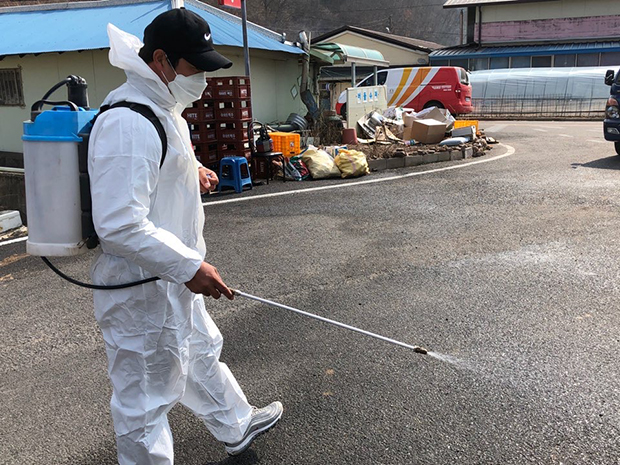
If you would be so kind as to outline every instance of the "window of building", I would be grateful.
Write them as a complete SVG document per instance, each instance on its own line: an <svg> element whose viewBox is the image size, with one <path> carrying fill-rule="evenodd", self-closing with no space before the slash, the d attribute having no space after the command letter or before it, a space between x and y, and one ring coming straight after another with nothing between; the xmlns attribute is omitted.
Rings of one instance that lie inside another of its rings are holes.
<svg viewBox="0 0 620 465"><path fill-rule="evenodd" d="M0 106L24 106L25 104L24 100L21 73L21 68L12 68L8 69L0 69Z"/></svg>
<svg viewBox="0 0 620 465"><path fill-rule="evenodd" d="M472 71L483 70L488 70L489 68L489 58L484 57L486 58L480 58L470 59L470 70Z"/></svg>
<svg viewBox="0 0 620 465"><path fill-rule="evenodd" d="M489 69L504 69L509 68L509 57L492 57L491 56L490 61Z"/></svg>
<svg viewBox="0 0 620 465"><path fill-rule="evenodd" d="M603 66L613 66L620 65L620 52L604 52L606 53L601 53L601 61L600 65Z"/></svg>
<svg viewBox="0 0 620 465"><path fill-rule="evenodd" d="M582 67L599 66L599 53L589 53L585 54L577 54L577 66Z"/></svg>
<svg viewBox="0 0 620 465"><path fill-rule="evenodd" d="M433 60L432 65L433 66L449 66L449 60Z"/></svg>
<svg viewBox="0 0 620 465"><path fill-rule="evenodd" d="M557 67L574 67L576 63L576 56L575 54L571 54L563 55L565 54L561 55L556 55L554 61L554 66Z"/></svg>
<svg viewBox="0 0 620 465"><path fill-rule="evenodd" d="M532 59L532 66L533 68L544 67L551 67L552 65L552 57L550 56L533 56Z"/></svg>
<svg viewBox="0 0 620 465"><path fill-rule="evenodd" d="M529 68L531 65L531 57L529 56L514 56L512 57L511 58L511 68Z"/></svg>

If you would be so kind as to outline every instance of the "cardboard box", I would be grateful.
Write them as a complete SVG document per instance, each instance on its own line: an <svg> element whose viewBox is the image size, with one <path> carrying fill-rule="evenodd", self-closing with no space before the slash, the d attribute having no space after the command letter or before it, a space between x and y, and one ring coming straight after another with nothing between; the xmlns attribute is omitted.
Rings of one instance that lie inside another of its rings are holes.
<svg viewBox="0 0 620 465"><path fill-rule="evenodd" d="M416 119L414 116L406 113L403 114L403 119L405 128L410 128L412 125L413 121L417 120Z"/></svg>
<svg viewBox="0 0 620 465"><path fill-rule="evenodd" d="M405 140L415 139L417 142L428 144L435 144L440 142L444 139L446 130L446 124L432 119L425 119L423 120L413 120L410 127L405 127L403 138Z"/></svg>
<svg viewBox="0 0 620 465"><path fill-rule="evenodd" d="M429 112L423 116L423 119L433 119L444 123L448 126L453 122L448 118L449 112L446 110L435 107Z"/></svg>

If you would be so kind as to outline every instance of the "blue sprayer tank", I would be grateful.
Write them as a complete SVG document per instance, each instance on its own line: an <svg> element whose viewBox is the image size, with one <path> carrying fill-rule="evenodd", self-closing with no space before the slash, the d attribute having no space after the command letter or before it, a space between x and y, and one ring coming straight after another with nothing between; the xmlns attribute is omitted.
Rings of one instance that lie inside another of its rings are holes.
<svg viewBox="0 0 620 465"><path fill-rule="evenodd" d="M59 105L38 114L34 120L24 122L23 144L28 226L27 252L33 255L46 256L68 256L80 254L87 250L82 231L82 215L80 189L80 178L79 145L83 138L79 134L87 130L90 122L98 112L94 110L88 110L72 105ZM86 169L82 165L82 173Z"/></svg>

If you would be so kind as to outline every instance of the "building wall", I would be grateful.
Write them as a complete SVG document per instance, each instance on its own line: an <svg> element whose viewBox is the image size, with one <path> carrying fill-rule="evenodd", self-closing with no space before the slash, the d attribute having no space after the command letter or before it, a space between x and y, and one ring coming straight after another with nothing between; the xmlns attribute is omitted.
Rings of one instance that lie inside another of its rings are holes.
<svg viewBox="0 0 620 465"><path fill-rule="evenodd" d="M414 51L407 48L391 44L375 39L370 38L350 31L346 31L333 37L330 37L329 42L335 42L363 48L376 50L382 53L384 57L392 67L397 66L421 66L429 64L428 53L419 51Z"/></svg>
<svg viewBox="0 0 620 465"><path fill-rule="evenodd" d="M490 6L484 6L482 9L482 23L514 21L522 21L542 19L581 18L596 16L613 16L620 15L620 3L616 0L558 0L546 2L535 2L516 4L510 4Z"/></svg>
<svg viewBox="0 0 620 465"><path fill-rule="evenodd" d="M264 122L284 122L291 113L307 114L307 110L300 97L301 67L298 56L279 52L271 52L256 50L251 50L250 66L252 93L252 101L254 118ZM218 51L233 61L233 66L227 70L223 70L210 74L218 77L223 76L245 75L245 69L243 53L241 49L230 47L217 47ZM296 90L295 98L291 92L294 86Z"/></svg>
<svg viewBox="0 0 620 465"><path fill-rule="evenodd" d="M569 18L503 22L483 23L482 27L481 40L482 44L511 42L518 41L531 42L547 40L557 41L563 40L607 39L617 36L620 29L620 15L615 16L603 16L580 18Z"/></svg>
<svg viewBox="0 0 620 465"><path fill-rule="evenodd" d="M78 74L88 81L90 105L96 109L109 92L126 81L124 72L111 66L108 61L108 50L95 50L95 51L42 54L38 56L31 55L7 57L0 62L0 69L21 67L25 107L16 107L0 106L0 152L22 152L21 136L23 132L22 123L30 118L30 105L40 99L46 91L69 74ZM253 110L255 118L265 121L284 121L290 113L305 113L305 107L300 99L298 82L301 72L297 56L284 53L252 50L251 57L252 92ZM227 47L218 47L220 51L234 62L233 67L216 75L244 75L244 59L238 48ZM57 99L66 98L66 90L60 88L54 95ZM294 99L290 91L293 86L297 86L297 95Z"/></svg>
<svg viewBox="0 0 620 465"><path fill-rule="evenodd" d="M558 1L488 6L482 8L482 19L481 40L482 44L514 42L512 41L569 40L599 39L617 37L620 29L620 3L616 0L562 0ZM476 29L476 40L479 33Z"/></svg>

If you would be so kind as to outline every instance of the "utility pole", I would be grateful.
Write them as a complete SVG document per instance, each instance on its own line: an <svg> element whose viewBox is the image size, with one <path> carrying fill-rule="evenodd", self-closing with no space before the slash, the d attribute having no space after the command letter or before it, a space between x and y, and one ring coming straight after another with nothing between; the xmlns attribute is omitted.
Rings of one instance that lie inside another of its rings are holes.
<svg viewBox="0 0 620 465"><path fill-rule="evenodd" d="M250 70L249 47L248 43L247 22L247 15L246 0L241 0L242 10L242 18L243 40L244 47L245 67L245 73L246 77L250 77Z"/></svg>
<svg viewBox="0 0 620 465"><path fill-rule="evenodd" d="M242 15L242 29L244 50L245 66L245 76L248 77L250 76L249 47L248 43L247 22L247 15L246 0L218 0L219 5L223 5L223 6L237 9L241 9ZM172 0L175 1L184 1L182 0Z"/></svg>

